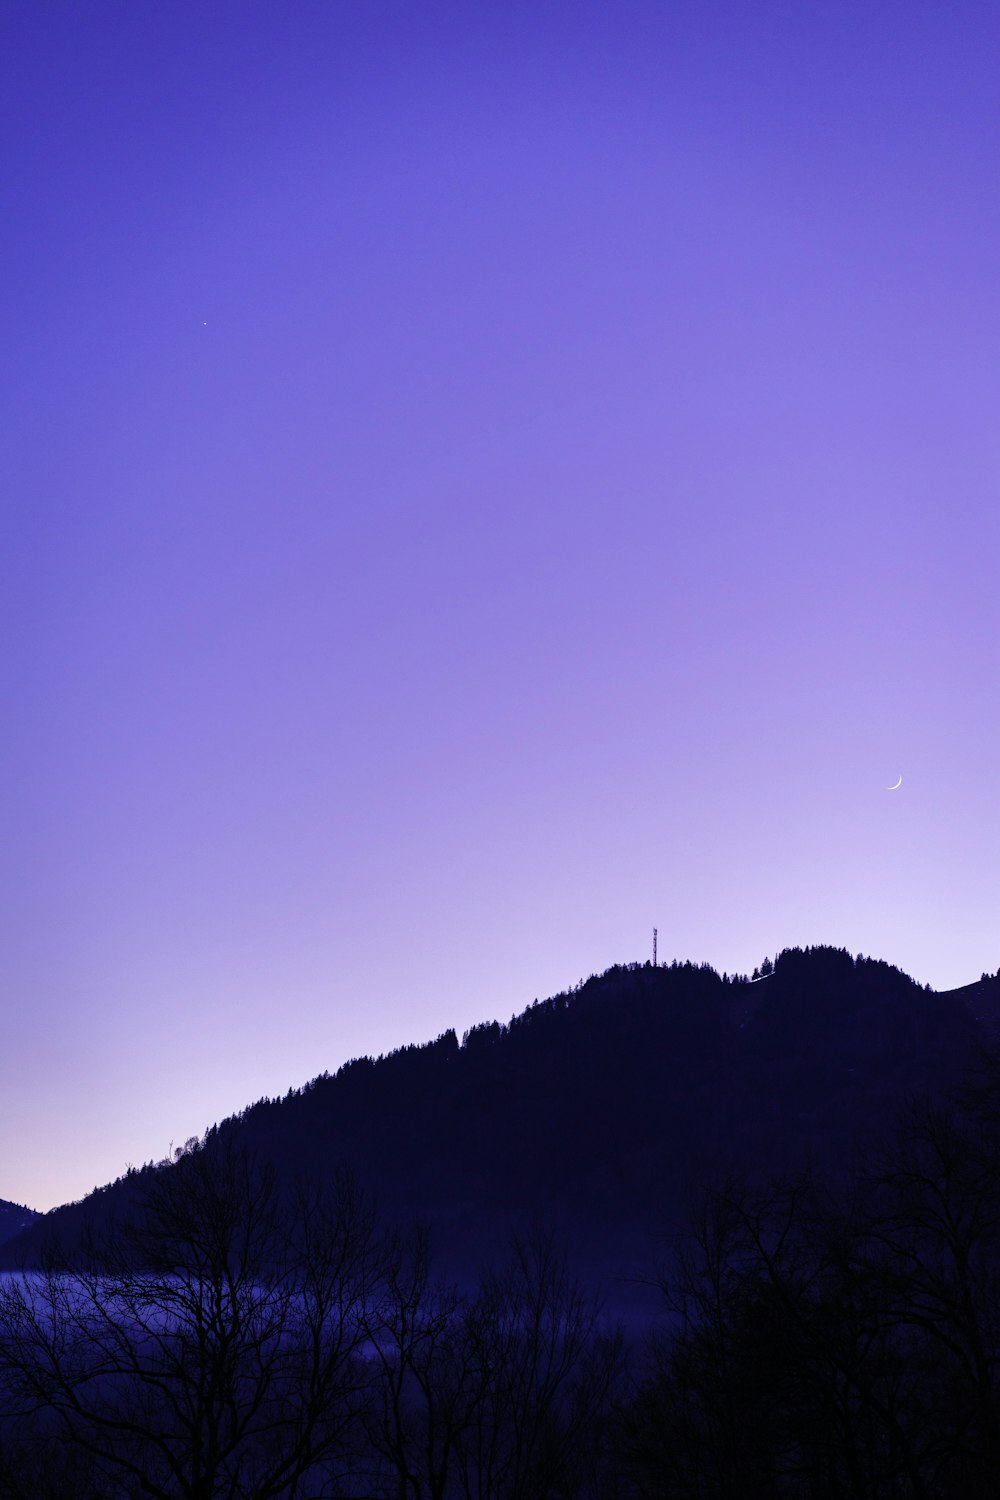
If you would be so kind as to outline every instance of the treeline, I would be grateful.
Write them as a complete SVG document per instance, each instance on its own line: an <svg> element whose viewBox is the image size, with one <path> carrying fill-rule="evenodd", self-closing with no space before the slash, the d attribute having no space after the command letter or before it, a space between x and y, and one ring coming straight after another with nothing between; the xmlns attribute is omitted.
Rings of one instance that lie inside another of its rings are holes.
<svg viewBox="0 0 1000 1500"><path fill-rule="evenodd" d="M995 1495L1000 1461L1000 1069L995 1061L947 1100L910 1100L887 1135L847 1176L821 1178L803 1171L765 1185L732 1178L701 1196L657 1275L664 1315L658 1328L626 1340L602 1319L598 1298L578 1281L552 1239L541 1232L520 1240L466 1290L435 1278L426 1234L382 1232L362 1192L345 1176L328 1192L283 1189L275 1175L232 1148L198 1148L149 1178L143 1218L89 1246L86 1260L4 1281L0 1295L0 1495L5 1499L168 1497L303 1500L785 1500L984 1500Z"/></svg>
<svg viewBox="0 0 1000 1500"><path fill-rule="evenodd" d="M351 1180L342 1176L330 1191L282 1191L273 1173L237 1151L198 1149L152 1178L141 1219L86 1247L86 1256L66 1265L54 1249L45 1268L0 1282L0 1495L6 1500L114 1500L131 1496L293 1500L297 1497L434 1497L438 1500L601 1493L602 1423L610 1421L622 1372L622 1341L601 1324L597 1301L574 1280L550 1239L541 1233L513 1242L509 1254L468 1293L433 1278L426 1234L378 1232L370 1206Z"/></svg>
<svg viewBox="0 0 1000 1500"><path fill-rule="evenodd" d="M735 1180L703 1197L661 1275L662 1294L676 1321L671 1334L658 1340L651 1371L635 1392L621 1433L643 1496L726 1497L809 1497L814 1500L979 1500L997 1493L1000 1458L1000 1097L996 1063L989 1064L977 1083L942 1103L911 1099L884 1143L871 1150L846 1181L817 1180L806 1173L753 1190Z"/></svg>

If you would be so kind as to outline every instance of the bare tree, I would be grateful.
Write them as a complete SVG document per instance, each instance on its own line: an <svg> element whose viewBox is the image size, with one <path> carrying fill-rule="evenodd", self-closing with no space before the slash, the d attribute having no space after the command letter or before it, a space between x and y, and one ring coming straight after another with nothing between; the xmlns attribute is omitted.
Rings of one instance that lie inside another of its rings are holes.
<svg viewBox="0 0 1000 1500"><path fill-rule="evenodd" d="M732 1182L705 1199L691 1231L679 1245L663 1286L676 1321L630 1411L624 1428L635 1470L646 1483L654 1475L679 1497L809 1496L809 1500L926 1500L941 1493L932 1483L934 1426L924 1420L927 1405L911 1367L915 1351L888 1310L859 1254L872 1223L869 1184L832 1196L805 1176L758 1189Z"/></svg>
<svg viewBox="0 0 1000 1500"><path fill-rule="evenodd" d="M608 1500L602 1478L608 1468L595 1454L621 1357L620 1339L599 1327L597 1303L575 1283L549 1238L541 1234L514 1243L510 1259L501 1269L484 1271L476 1295L469 1297L431 1279L426 1235L420 1231L408 1238L389 1238L381 1290L370 1311L371 1354L378 1367L377 1395L369 1409L369 1439L382 1460L385 1483L378 1493L401 1500L541 1500L592 1493Z"/></svg>
<svg viewBox="0 0 1000 1500"><path fill-rule="evenodd" d="M582 1291L550 1237L538 1231L526 1240L515 1239L509 1261L501 1270L485 1272L478 1295L468 1310L465 1332L480 1389L473 1422L463 1444L462 1489L465 1500L537 1500L579 1493L578 1474L589 1434L596 1429L617 1371L621 1345L615 1335L601 1336L598 1300Z"/></svg>
<svg viewBox="0 0 1000 1500"><path fill-rule="evenodd" d="M350 1182L341 1181L332 1195L306 1194L282 1202L273 1174L237 1152L221 1148L193 1153L154 1177L140 1220L90 1248L85 1267L53 1259L43 1271L6 1283L0 1296L0 1357L9 1405L64 1448L83 1454L113 1494L168 1500L292 1500L322 1493L316 1474L348 1464L352 1432L367 1376L361 1354L371 1251L371 1216Z"/></svg>
<svg viewBox="0 0 1000 1500"><path fill-rule="evenodd" d="M380 1291L370 1306L368 1326L371 1355L378 1369L377 1394L369 1408L368 1439L391 1473L390 1490L400 1500L441 1500L454 1492L454 1476L482 1399L481 1379L467 1334L467 1303L453 1286L432 1282L427 1231L419 1227L408 1237L392 1234L385 1245Z"/></svg>
<svg viewBox="0 0 1000 1500"><path fill-rule="evenodd" d="M856 1247L853 1271L871 1287L883 1321L897 1330L926 1401L927 1461L933 1464L933 1494L958 1493L968 1497L993 1494L1000 1465L1000 1152L996 1132L996 1098L970 1092L955 1106L944 1108L925 1100L913 1100L903 1113L894 1137L871 1164L871 1208Z"/></svg>

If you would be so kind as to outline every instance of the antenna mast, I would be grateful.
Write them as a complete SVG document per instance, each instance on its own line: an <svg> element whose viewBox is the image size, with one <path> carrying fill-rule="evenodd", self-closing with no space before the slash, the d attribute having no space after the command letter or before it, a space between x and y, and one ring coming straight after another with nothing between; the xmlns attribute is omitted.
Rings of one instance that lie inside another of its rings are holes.
<svg viewBox="0 0 1000 1500"><path fill-rule="evenodd" d="M657 967L657 940L658 930L654 925L653 932L653 966Z"/></svg>

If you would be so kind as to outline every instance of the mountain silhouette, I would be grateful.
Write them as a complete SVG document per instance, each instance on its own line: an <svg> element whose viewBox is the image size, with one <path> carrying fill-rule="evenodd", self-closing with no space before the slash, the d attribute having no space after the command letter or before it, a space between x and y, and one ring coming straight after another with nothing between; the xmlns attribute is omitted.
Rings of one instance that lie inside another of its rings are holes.
<svg viewBox="0 0 1000 1500"><path fill-rule="evenodd" d="M358 1058L279 1099L264 1099L209 1130L197 1149L212 1151L234 1142L276 1167L282 1181L327 1179L341 1167L352 1171L390 1223L426 1222L445 1264L459 1276L504 1243L511 1230L542 1222L570 1240L581 1264L607 1277L639 1262L698 1186L731 1168L760 1179L808 1163L833 1172L848 1163L857 1144L876 1137L911 1093L942 1093L960 1079L989 1039L1000 1008L1000 977L947 993L933 993L890 964L832 948L786 949L749 979L689 963L621 965L521 1012L505 1024L485 1021L458 1039L454 1031L376 1059ZM36 1220L0 1247L0 1265L33 1264L53 1234L68 1248L112 1217L128 1217L147 1173L171 1170L168 1163L149 1164L83 1199Z"/></svg>

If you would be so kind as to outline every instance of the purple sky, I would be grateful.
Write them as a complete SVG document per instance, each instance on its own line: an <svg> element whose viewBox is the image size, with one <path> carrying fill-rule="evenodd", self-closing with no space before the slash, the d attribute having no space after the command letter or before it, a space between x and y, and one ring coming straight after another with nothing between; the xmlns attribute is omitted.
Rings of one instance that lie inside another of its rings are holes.
<svg viewBox="0 0 1000 1500"><path fill-rule="evenodd" d="M993 3L533 1L30 4L0 10L3 225L3 1012L0 1195L44 1208L90 1189L249 1102L368 1053L500 1015L650 949L744 971L784 945L830 942L887 959L943 989L1000 964L1000 690L1000 94L1000 15Z"/></svg>

